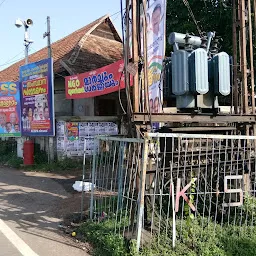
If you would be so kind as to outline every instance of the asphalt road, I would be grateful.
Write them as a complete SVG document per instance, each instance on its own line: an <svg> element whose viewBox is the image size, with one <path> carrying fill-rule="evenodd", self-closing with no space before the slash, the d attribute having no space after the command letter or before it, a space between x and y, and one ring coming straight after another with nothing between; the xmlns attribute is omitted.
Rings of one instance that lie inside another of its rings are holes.
<svg viewBox="0 0 256 256"><path fill-rule="evenodd" d="M82 249L82 245L73 240L58 230L58 224L61 222L60 213L57 208L66 200L70 197L70 194L66 191L58 180L62 180L62 177L53 178L43 174L27 173L6 168L0 167L0 256L17 256L21 255L28 256L34 256L38 255L43 256L83 256L89 255L86 251Z"/></svg>
<svg viewBox="0 0 256 256"><path fill-rule="evenodd" d="M20 256L22 255L12 244L0 231L0 246L1 250L0 255L11 256Z"/></svg>

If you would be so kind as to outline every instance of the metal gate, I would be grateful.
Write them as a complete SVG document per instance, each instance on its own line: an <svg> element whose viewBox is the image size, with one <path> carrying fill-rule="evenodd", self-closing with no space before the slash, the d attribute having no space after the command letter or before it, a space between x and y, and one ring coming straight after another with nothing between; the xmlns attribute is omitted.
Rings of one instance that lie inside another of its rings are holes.
<svg viewBox="0 0 256 256"><path fill-rule="evenodd" d="M138 216L140 215L142 220L142 212L138 212L142 209L138 206L138 202L142 202L140 190L141 184L141 172L143 168L143 162L146 162L145 153L146 153L144 140L140 139L132 139L116 137L103 137L96 137L96 145L93 158L92 179L93 184L92 188L90 210L90 219L98 221L109 221L109 231L124 236L135 239L138 237Z"/></svg>

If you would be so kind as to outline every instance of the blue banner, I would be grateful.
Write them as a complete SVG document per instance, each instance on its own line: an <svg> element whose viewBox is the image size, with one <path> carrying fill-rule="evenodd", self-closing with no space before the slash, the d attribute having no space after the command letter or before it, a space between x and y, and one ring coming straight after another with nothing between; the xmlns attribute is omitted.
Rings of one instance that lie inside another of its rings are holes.
<svg viewBox="0 0 256 256"><path fill-rule="evenodd" d="M20 137L21 135L20 126L21 128L20 117L20 96L19 83L17 82L1 82L0 85L0 137Z"/></svg>
<svg viewBox="0 0 256 256"><path fill-rule="evenodd" d="M23 136L55 136L55 126L54 103L54 94L53 71L53 62L51 58L36 62L25 65L20 67L20 80L21 102L21 130Z"/></svg>

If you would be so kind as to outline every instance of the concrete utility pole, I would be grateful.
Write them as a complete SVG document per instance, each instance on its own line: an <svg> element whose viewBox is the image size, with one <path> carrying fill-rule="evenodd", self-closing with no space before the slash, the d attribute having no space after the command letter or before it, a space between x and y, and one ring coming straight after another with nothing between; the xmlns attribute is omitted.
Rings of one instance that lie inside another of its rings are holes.
<svg viewBox="0 0 256 256"><path fill-rule="evenodd" d="M51 58L52 56L51 42L50 23L50 18L51 17L47 16L47 32L44 33L43 38L47 37L47 42L48 54L48 58ZM53 137L49 137L48 140L48 163L49 163L54 160L54 144ZM54 105L54 102L53 103Z"/></svg>
<svg viewBox="0 0 256 256"><path fill-rule="evenodd" d="M47 37L47 41L48 53L48 58L51 58L52 56L51 44L50 31L50 18L51 17L47 16L47 32L44 33L43 38Z"/></svg>

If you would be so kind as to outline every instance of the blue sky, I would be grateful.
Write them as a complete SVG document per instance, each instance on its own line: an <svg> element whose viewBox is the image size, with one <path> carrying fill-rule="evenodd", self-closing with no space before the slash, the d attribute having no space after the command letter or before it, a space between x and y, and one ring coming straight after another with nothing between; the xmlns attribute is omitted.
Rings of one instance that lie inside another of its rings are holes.
<svg viewBox="0 0 256 256"><path fill-rule="evenodd" d="M43 33L46 32L46 17L50 15L51 21L51 38L52 42L62 38L67 35L106 14L113 14L120 11L120 0L48 0L40 1L36 0L26 0L22 1L18 0L0 0L0 20L1 24L0 29L1 40L0 57L0 71L24 57L24 47L23 43L24 37L24 27L18 28L14 25L17 18L25 19L30 18L34 21L34 25L30 28L30 38L35 42L31 45L30 54L46 46L47 41L43 37ZM111 18L120 33L121 31L121 16L120 13L112 16Z"/></svg>

